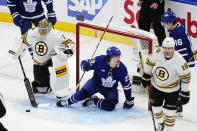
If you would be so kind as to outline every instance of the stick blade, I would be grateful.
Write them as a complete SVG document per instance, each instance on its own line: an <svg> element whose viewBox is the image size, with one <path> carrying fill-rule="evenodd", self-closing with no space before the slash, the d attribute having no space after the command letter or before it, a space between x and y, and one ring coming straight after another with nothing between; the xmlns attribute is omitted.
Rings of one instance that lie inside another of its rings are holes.
<svg viewBox="0 0 197 131"><path fill-rule="evenodd" d="M45 103L43 104L38 104L37 108L45 108L53 106L52 105L52 103Z"/></svg>

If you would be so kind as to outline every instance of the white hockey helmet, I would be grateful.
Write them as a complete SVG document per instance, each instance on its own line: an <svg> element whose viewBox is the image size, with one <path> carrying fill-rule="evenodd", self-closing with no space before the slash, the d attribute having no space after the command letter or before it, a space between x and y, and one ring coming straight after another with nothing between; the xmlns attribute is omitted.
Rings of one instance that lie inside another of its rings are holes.
<svg viewBox="0 0 197 131"><path fill-rule="evenodd" d="M175 42L173 38L171 37L166 37L162 43L162 47L172 47L174 50L175 46Z"/></svg>

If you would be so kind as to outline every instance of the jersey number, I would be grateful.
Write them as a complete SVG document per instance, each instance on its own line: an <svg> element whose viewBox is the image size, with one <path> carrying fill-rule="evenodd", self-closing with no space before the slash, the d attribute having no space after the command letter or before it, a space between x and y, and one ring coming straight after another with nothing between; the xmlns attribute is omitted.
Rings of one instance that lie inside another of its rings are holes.
<svg viewBox="0 0 197 131"><path fill-rule="evenodd" d="M182 64L182 69L184 70L188 69L188 66L186 62L183 66Z"/></svg>
<svg viewBox="0 0 197 131"><path fill-rule="evenodd" d="M175 40L175 42L176 46L184 44L182 43L182 39L179 39Z"/></svg>

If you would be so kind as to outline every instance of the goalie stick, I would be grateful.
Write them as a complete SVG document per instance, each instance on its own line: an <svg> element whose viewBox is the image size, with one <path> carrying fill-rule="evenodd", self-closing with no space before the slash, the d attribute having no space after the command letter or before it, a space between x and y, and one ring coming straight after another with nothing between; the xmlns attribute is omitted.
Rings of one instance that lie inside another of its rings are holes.
<svg viewBox="0 0 197 131"><path fill-rule="evenodd" d="M18 59L24 76L24 82L29 98L30 102L32 106L32 107L36 108L40 108L49 107L52 105L51 103L39 104L36 102L33 91L32 92L32 88L29 80L26 76L23 66L20 56L19 57Z"/></svg>
<svg viewBox="0 0 197 131"><path fill-rule="evenodd" d="M95 50L94 51L93 55L91 57L90 62L91 62L100 44L100 43L102 40L104 36L104 35L108 28L110 23L111 23L111 22L113 18L113 16L112 16L109 21L108 24L105 29L97 45ZM83 77L84 77L85 73L85 71L84 71L76 87L76 91L80 90L79 89L79 86Z"/></svg>

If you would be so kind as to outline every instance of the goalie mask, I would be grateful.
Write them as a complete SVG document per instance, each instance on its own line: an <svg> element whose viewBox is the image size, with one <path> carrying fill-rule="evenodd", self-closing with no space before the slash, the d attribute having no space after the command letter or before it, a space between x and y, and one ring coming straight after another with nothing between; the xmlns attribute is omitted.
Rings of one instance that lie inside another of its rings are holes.
<svg viewBox="0 0 197 131"><path fill-rule="evenodd" d="M41 39L45 37L47 34L48 33L51 31L52 27L52 23L47 19L44 19L40 21L38 26L38 30L40 34L40 37Z"/></svg>

